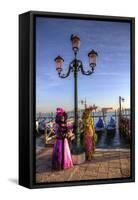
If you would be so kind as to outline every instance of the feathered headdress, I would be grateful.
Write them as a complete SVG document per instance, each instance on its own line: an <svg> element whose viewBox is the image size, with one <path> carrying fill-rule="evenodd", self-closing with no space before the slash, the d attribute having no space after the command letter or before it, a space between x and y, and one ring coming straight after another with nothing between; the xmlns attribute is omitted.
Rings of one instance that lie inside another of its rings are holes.
<svg viewBox="0 0 138 200"><path fill-rule="evenodd" d="M57 108L56 115L56 121L55 119L56 123L60 123L61 121L61 117L64 116L65 124L67 122L67 118L68 118L67 114L64 110L63 108Z"/></svg>

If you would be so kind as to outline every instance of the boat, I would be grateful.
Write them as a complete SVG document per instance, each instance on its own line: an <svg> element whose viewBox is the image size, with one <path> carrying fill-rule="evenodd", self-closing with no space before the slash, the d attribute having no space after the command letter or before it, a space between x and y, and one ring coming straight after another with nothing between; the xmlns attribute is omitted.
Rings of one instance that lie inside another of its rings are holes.
<svg viewBox="0 0 138 200"><path fill-rule="evenodd" d="M95 126L95 129L97 133L104 132L105 128L105 124L102 118L100 116L99 119Z"/></svg>
<svg viewBox="0 0 138 200"><path fill-rule="evenodd" d="M108 123L106 128L107 130L107 132L111 133L115 133L116 129L116 121L112 118L114 117L111 117L109 123Z"/></svg>

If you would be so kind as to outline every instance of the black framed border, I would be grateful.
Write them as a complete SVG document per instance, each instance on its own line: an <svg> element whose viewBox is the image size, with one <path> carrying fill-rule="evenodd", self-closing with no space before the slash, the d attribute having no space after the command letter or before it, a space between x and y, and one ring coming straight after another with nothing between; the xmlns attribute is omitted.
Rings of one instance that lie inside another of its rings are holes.
<svg viewBox="0 0 138 200"><path fill-rule="evenodd" d="M135 182L135 18L130 17L104 16L95 15L79 14L64 13L44 12L34 11L30 11L19 15L19 184L28 188L38 188L72 186L88 185L103 184L116 183ZM131 96L131 131L133 132L131 142L131 177L127 178L101 179L81 181L60 182L40 183L35 183L35 176L36 172L35 167L35 161L36 157L35 148L35 140L34 133L35 127L36 99L35 101L36 93L36 82L35 57L36 53L35 44L35 21L37 16L54 18L75 19L79 19L92 20L103 21L126 22L130 23L131 27L131 34L130 32L131 40Z"/></svg>

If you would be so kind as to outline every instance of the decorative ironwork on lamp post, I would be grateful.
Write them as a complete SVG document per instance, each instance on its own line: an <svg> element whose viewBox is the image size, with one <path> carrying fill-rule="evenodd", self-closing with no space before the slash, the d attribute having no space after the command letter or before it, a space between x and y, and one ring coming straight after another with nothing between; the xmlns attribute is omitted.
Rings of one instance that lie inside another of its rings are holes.
<svg viewBox="0 0 138 200"><path fill-rule="evenodd" d="M77 54L79 50L80 44L80 38L76 35L74 35L72 34L70 39L72 44L72 49L74 53L74 59L70 62L67 73L63 73L63 69L62 66L64 62L64 60L61 56L57 56L55 59L56 65L56 69L60 78L65 78L69 76L71 72L74 72L74 119L75 117L74 124L74 133L77 139L77 149L80 149L80 137L78 123L78 92L77 85L78 73L80 70L82 74L85 75L89 75L93 74L96 66L96 58L98 55L98 53L96 51L92 50L88 53L89 61L89 63L90 69L86 71L85 72L84 67L82 61L77 58Z"/></svg>

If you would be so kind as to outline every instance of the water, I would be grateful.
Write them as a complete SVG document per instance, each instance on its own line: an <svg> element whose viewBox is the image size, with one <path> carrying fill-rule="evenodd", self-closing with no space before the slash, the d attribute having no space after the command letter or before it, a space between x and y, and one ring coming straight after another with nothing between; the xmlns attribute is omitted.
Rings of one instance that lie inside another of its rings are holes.
<svg viewBox="0 0 138 200"><path fill-rule="evenodd" d="M106 131L101 133L97 133L97 141L96 148L115 148L130 148L130 142L127 138L123 136L119 133L118 124L118 116L114 114L116 113L114 112L109 112L105 114L104 120L106 125L107 125L109 121L111 116L115 119L116 123L116 130L114 134L107 133ZM46 123L55 118L55 113L47 113L42 116L45 118ZM100 115L103 118L102 112L95 112L97 113L92 113L92 116L94 121L94 125L96 124ZM68 112L68 118L72 118L74 114L74 112ZM79 112L79 117L81 120L82 113L83 112ZM127 117L129 118L129 114L131 113L127 113ZM39 115L36 116L39 118Z"/></svg>
<svg viewBox="0 0 138 200"><path fill-rule="evenodd" d="M106 131L102 133L98 133L97 136L97 141L96 148L110 148L108 149L113 148L130 148L130 141L125 137L121 135L120 134L118 129L115 130L117 131L113 134L111 133L107 133Z"/></svg>
<svg viewBox="0 0 138 200"><path fill-rule="evenodd" d="M118 122L118 118L117 114L115 117L115 113L110 113L112 112L106 114L108 115L104 118L105 120L105 124L108 124L109 120L111 116L115 119L116 123L116 129L114 133L108 132L105 130L104 132L98 133L97 134L97 142L96 147L99 148L110 148L108 149L113 148L130 148L130 140L129 140L124 136L119 133ZM97 122L98 118L95 120L93 121L95 122L94 125Z"/></svg>

